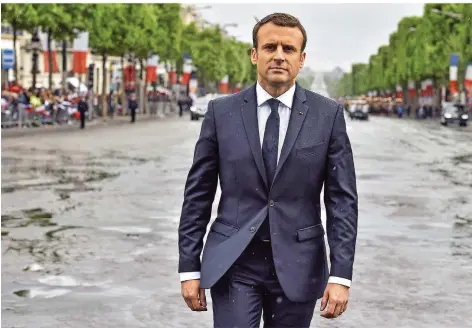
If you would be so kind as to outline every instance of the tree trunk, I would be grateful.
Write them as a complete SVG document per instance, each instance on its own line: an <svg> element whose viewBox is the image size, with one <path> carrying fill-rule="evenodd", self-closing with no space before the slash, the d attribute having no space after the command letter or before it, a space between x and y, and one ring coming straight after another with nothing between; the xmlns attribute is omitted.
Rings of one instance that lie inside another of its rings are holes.
<svg viewBox="0 0 472 328"><path fill-rule="evenodd" d="M32 71L32 85L34 91L36 88L37 75L38 67L37 68L38 62L38 54L36 50L33 51L33 55L32 62L33 60ZM38 29L35 29L34 33L33 35L35 39L39 39L38 36Z"/></svg>
<svg viewBox="0 0 472 328"><path fill-rule="evenodd" d="M66 83L67 75L67 45L66 41L62 41L62 85L63 91L65 91L67 87Z"/></svg>
<svg viewBox="0 0 472 328"><path fill-rule="evenodd" d="M150 114L149 104L148 102L148 98L147 94L148 86L147 68L146 67L146 71L144 83L144 91L143 93L144 97L143 102L144 100L144 111Z"/></svg>
<svg viewBox="0 0 472 328"><path fill-rule="evenodd" d="M106 89L107 87L106 78L107 74L106 67L107 53L103 51L102 56L102 106L102 118L105 120L107 117L107 108L108 106Z"/></svg>
<svg viewBox="0 0 472 328"><path fill-rule="evenodd" d="M17 27L16 20L15 18L12 23L13 37L14 63L13 70L14 68L14 77L16 82L18 82L18 74L17 53L16 49L17 37L17 30L16 25Z"/></svg>
<svg viewBox="0 0 472 328"><path fill-rule="evenodd" d="M125 74L124 59L124 55L122 55L121 58L121 79L120 88L122 104L122 112L123 114L128 113L128 104L126 95L125 90L125 82L124 84L125 78Z"/></svg>
<svg viewBox="0 0 472 328"><path fill-rule="evenodd" d="M408 80L407 80L406 84L403 88L404 104L405 106L409 104L411 104L412 100L410 97L409 87Z"/></svg>
<svg viewBox="0 0 472 328"><path fill-rule="evenodd" d="M47 35L47 39L48 57L48 81L49 89L52 90L53 88L52 73L53 75L53 61L51 47L51 33L52 32L48 31Z"/></svg>
<svg viewBox="0 0 472 328"><path fill-rule="evenodd" d="M144 86L143 79L143 60L141 59L139 59L140 65L139 84L138 93L139 91L139 103L140 113L145 114L145 99L143 90Z"/></svg>

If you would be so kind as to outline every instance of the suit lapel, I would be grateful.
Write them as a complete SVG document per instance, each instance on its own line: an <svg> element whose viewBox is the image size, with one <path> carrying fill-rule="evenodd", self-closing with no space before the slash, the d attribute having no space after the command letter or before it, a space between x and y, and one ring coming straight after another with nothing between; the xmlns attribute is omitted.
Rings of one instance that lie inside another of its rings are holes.
<svg viewBox="0 0 472 328"><path fill-rule="evenodd" d="M307 115L307 112L309 108L305 103L306 99L305 90L297 84L290 116L290 120L284 142L281 152L278 164L275 175L274 182L278 174L288 157L293 147L299 133L302 125Z"/></svg>
<svg viewBox="0 0 472 328"><path fill-rule="evenodd" d="M256 165L262 178L265 183L266 187L268 186L266 172L262 156L257 115L257 105L256 88L255 83L251 88L247 89L244 98L244 102L241 107L241 111L245 129L249 144L256 163Z"/></svg>

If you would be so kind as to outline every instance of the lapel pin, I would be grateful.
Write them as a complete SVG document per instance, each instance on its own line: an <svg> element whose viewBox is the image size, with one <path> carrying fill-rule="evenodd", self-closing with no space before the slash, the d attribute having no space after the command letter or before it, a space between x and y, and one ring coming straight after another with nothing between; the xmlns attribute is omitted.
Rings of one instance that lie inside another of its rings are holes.
<svg viewBox="0 0 472 328"><path fill-rule="evenodd" d="M299 111L299 113L298 111L299 115L303 115L303 112Z"/></svg>

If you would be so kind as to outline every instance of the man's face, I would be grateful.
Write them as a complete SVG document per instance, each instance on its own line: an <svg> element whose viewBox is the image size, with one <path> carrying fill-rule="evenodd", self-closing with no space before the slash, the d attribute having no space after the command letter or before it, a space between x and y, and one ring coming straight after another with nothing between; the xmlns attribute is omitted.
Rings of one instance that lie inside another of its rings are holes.
<svg viewBox="0 0 472 328"><path fill-rule="evenodd" d="M270 22L261 26L257 34L258 48L252 48L251 55L251 59L252 63L257 65L258 77L270 85L277 86L291 84L297 76L299 71L303 66L306 54L305 52L301 52L301 48L303 43L303 35L299 28L293 27L281 27Z"/></svg>

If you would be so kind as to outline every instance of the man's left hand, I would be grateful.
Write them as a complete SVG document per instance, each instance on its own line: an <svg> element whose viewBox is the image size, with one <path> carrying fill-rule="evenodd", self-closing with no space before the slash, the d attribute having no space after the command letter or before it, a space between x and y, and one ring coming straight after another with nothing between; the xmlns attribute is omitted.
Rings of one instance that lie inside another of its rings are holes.
<svg viewBox="0 0 472 328"><path fill-rule="evenodd" d="M336 318L346 311L348 302L349 294L349 287L344 286L340 284L328 283L322 298L320 311L322 311L320 315L325 318L330 319Z"/></svg>

